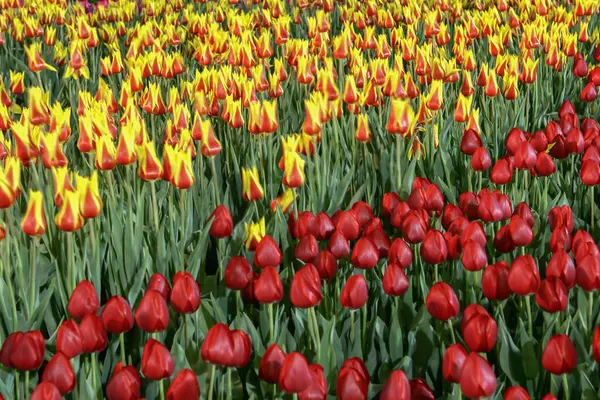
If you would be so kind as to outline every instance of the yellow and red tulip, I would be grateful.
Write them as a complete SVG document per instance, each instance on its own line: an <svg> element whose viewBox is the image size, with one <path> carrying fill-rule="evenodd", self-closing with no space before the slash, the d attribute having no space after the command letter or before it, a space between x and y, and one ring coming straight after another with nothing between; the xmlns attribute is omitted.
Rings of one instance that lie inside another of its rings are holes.
<svg viewBox="0 0 600 400"><path fill-rule="evenodd" d="M90 177L83 177L79 175L76 176L76 187L79 197L79 211L82 217L86 219L94 218L99 215L103 207L103 203L100 194L99 187L98 174L95 170Z"/></svg>
<svg viewBox="0 0 600 400"><path fill-rule="evenodd" d="M43 197L42 192L30 190L27 208L20 225L24 233L30 236L39 236L44 234L47 228L47 225L45 215L43 208Z"/></svg>
<svg viewBox="0 0 600 400"><path fill-rule="evenodd" d="M287 213L294 201L297 196L296 192L292 189L287 189L279 196L274 199L271 203L271 208L274 213L279 205L279 207L283 213Z"/></svg>
<svg viewBox="0 0 600 400"><path fill-rule="evenodd" d="M163 168L161 163L156 154L153 142L148 141L137 147L138 169L138 174L140 178L146 181L154 181L160 179L163 174Z"/></svg>
<svg viewBox="0 0 600 400"><path fill-rule="evenodd" d="M79 204L80 206L80 193L71 189L66 189L63 193L63 200L62 205L56 215L54 220L57 227L64 232L72 232L80 229L83 225L84 219L80 212Z"/></svg>
<svg viewBox="0 0 600 400"><path fill-rule="evenodd" d="M258 173L258 168L254 167L247 169L242 167L242 196L245 201L252 201L259 200L263 197L264 191L261 185L260 180Z"/></svg>

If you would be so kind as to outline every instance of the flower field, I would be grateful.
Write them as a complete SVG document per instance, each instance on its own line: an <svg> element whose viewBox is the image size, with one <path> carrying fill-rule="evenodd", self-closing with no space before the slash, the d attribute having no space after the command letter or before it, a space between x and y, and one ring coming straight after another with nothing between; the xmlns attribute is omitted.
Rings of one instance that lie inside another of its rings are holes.
<svg viewBox="0 0 600 400"><path fill-rule="evenodd" d="M0 399L217 400L244 399L354 400L483 399L600 399L600 227L597 188L600 182L600 3L596 0L289 0L132 0L69 2L65 0L0 0Z"/></svg>

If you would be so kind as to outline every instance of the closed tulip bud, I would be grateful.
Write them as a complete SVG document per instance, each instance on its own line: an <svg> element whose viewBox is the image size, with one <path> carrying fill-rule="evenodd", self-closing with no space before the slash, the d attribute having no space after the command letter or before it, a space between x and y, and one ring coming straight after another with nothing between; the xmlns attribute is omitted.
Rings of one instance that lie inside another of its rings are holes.
<svg viewBox="0 0 600 400"><path fill-rule="evenodd" d="M137 148L138 168L138 174L143 181L155 181L159 179L163 176L163 166L156 154L154 143L150 141L146 141Z"/></svg>
<svg viewBox="0 0 600 400"><path fill-rule="evenodd" d="M106 392L108 400L137 400L140 396L141 381L138 371L132 366L122 366L120 361L115 368L113 374L106 387Z"/></svg>
<svg viewBox="0 0 600 400"><path fill-rule="evenodd" d="M533 228L534 224L535 224L535 220L530 208L525 202L520 202L515 208L513 215L517 215L519 216L526 221L529 226Z"/></svg>
<svg viewBox="0 0 600 400"><path fill-rule="evenodd" d="M49 382L40 382L34 390L31 395L30 400L62 400L62 396L59 390L53 383Z"/></svg>
<svg viewBox="0 0 600 400"><path fill-rule="evenodd" d="M553 230L551 236L549 246L552 253L562 250L571 251L571 235L568 230L566 226L560 226Z"/></svg>
<svg viewBox="0 0 600 400"><path fill-rule="evenodd" d="M65 190L63 193L63 200L62 205L59 211L55 216L55 223L59 229L65 232L72 232L78 230L83 226L84 218L80 213L79 204L79 193L71 190Z"/></svg>
<svg viewBox="0 0 600 400"><path fill-rule="evenodd" d="M549 373L556 375L560 375L571 372L576 367L577 361L577 351L569 336L562 334L552 336L545 347L542 354L542 365Z"/></svg>
<svg viewBox="0 0 600 400"><path fill-rule="evenodd" d="M459 202L458 206L469 220L473 220L478 218L478 211L480 200L478 196L474 193L470 192L466 192L459 195Z"/></svg>
<svg viewBox="0 0 600 400"><path fill-rule="evenodd" d="M252 267L249 261L245 258L241 256L235 256L229 262L225 270L224 277L226 287L232 290L240 290L248 286L248 285L252 279Z"/></svg>
<svg viewBox="0 0 600 400"><path fill-rule="evenodd" d="M219 205L213 212L208 220L213 219L209 232L212 237L218 238L222 238L229 237L233 231L233 220L231 215L228 209L223 205Z"/></svg>
<svg viewBox="0 0 600 400"><path fill-rule="evenodd" d="M151 277L146 287L146 292L152 290L159 292L164 299L168 301L171 289L171 287L169 283L164 275L156 271Z"/></svg>
<svg viewBox="0 0 600 400"><path fill-rule="evenodd" d="M274 267L268 266L263 269L258 278L254 283L253 289L256 300L261 303L264 304L276 303L281 301L283 297L283 285L277 271Z"/></svg>
<svg viewBox="0 0 600 400"><path fill-rule="evenodd" d="M246 366L250 362L250 358L252 349L252 343L249 336L244 331L240 330L231 330L230 335L232 339L233 347L233 357L231 361L227 366L229 367L242 368Z"/></svg>
<svg viewBox="0 0 600 400"><path fill-rule="evenodd" d="M170 385L166 395L167 400L176 400L181 399L192 400L196 400L200 399L200 387L195 373L189 369L182 369L173 380Z"/></svg>
<svg viewBox="0 0 600 400"><path fill-rule="evenodd" d="M307 389L311 384L312 378L308 364L305 358L301 353L293 352L286 356L282 364L279 376L279 385L284 392L291 393L299 393Z"/></svg>
<svg viewBox="0 0 600 400"><path fill-rule="evenodd" d="M83 279L75 288L68 302L68 311L71 316L77 319L82 319L85 315L92 314L96 314L100 309L99 300L94 285L89 281Z"/></svg>
<svg viewBox="0 0 600 400"><path fill-rule="evenodd" d="M359 201L353 205L351 211L354 213L359 224L360 229L362 229L374 218L374 214L372 208L367 202Z"/></svg>
<svg viewBox="0 0 600 400"><path fill-rule="evenodd" d="M556 171L556 167L554 162L551 156L544 151L539 153L538 152L536 163L534 169L537 176L545 177L554 174Z"/></svg>
<svg viewBox="0 0 600 400"><path fill-rule="evenodd" d="M379 257L379 253L377 248L373 242L369 239L365 237L361 237L356 243L353 249L351 257L352 264L357 268L362 269L370 269L374 268L377 264Z"/></svg>
<svg viewBox="0 0 600 400"><path fill-rule="evenodd" d="M254 263L257 267L262 268L271 267L275 268L280 265L282 260L282 256L281 251L278 246L274 239L269 235L265 235L262 239L258 245L255 252L254 257Z"/></svg>
<svg viewBox="0 0 600 400"><path fill-rule="evenodd" d="M340 298L340 304L345 308L349 308L355 310L362 308L368 302L368 292L367 283L363 275L352 275L347 280L341 291Z"/></svg>
<svg viewBox="0 0 600 400"><path fill-rule="evenodd" d="M133 328L134 322L134 318L132 310L127 300L120 296L112 296L105 305L101 317L107 331L114 334L120 334L128 331Z"/></svg>
<svg viewBox="0 0 600 400"><path fill-rule="evenodd" d="M572 211L570 207L566 205L562 206L557 206L551 209L548 215L548 222L549 220L551 230L555 230L559 226L566 226L569 232L572 232L574 228L574 224Z"/></svg>
<svg viewBox="0 0 600 400"><path fill-rule="evenodd" d="M169 312L167 303L160 293L155 291L148 291L143 296L135 312L135 319L138 326L143 330L151 333L164 331L169 326Z"/></svg>
<svg viewBox="0 0 600 400"><path fill-rule="evenodd" d="M567 135L565 141L565 145L567 152L575 154L583 153L585 144L584 137L581 131L577 128L573 128Z"/></svg>
<svg viewBox="0 0 600 400"><path fill-rule="evenodd" d="M401 200L398 194L394 192L388 192L383 195L382 208L381 214L383 218L389 219L397 205L401 202Z"/></svg>
<svg viewBox="0 0 600 400"><path fill-rule="evenodd" d="M514 168L510 160L506 158L502 158L497 161L494 165L490 174L490 178L495 184L500 185L504 185L510 182L513 176Z"/></svg>
<svg viewBox="0 0 600 400"><path fill-rule="evenodd" d="M107 348L108 342L107 333L102 320L97 316L93 314L89 314L84 316L79 326L80 329L84 353L91 353L100 352Z"/></svg>
<svg viewBox="0 0 600 400"><path fill-rule="evenodd" d="M42 192L38 192L30 190L29 194L29 198L26 211L21 222L21 228L26 235L33 236L39 236L44 234L47 228L45 214L43 208L43 197Z"/></svg>
<svg viewBox="0 0 600 400"><path fill-rule="evenodd" d="M311 264L306 264L297 271L292 279L290 290L290 300L295 307L302 308L308 308L316 306L320 303L323 297L321 291L321 284L319 274L316 268Z"/></svg>
<svg viewBox="0 0 600 400"><path fill-rule="evenodd" d="M242 168L242 194L245 201L249 201L260 200L263 196L264 191L259 178L258 171L256 167L252 167L251 169Z"/></svg>
<svg viewBox="0 0 600 400"><path fill-rule="evenodd" d="M542 281L536 295L536 301L539 307L547 312L552 313L563 311L567 308L568 302L568 294L566 286L560 279L553 277L548 277Z"/></svg>
<svg viewBox="0 0 600 400"><path fill-rule="evenodd" d="M478 148L482 147L482 142L479 134L475 130L471 129L468 129L464 131L461 141L460 147L462 152L467 155L473 155Z"/></svg>
<svg viewBox="0 0 600 400"><path fill-rule="evenodd" d="M56 350L70 359L75 357L83 353L83 341L79 327L75 321L71 319L62 322L58 329L56 339Z"/></svg>
<svg viewBox="0 0 600 400"><path fill-rule="evenodd" d="M318 223L317 219L313 213L308 211L298 213L297 218L293 213L289 215L288 224L288 230L291 236L296 239L300 239L308 235L313 235L317 233L316 224Z"/></svg>
<svg viewBox="0 0 600 400"><path fill-rule="evenodd" d="M424 261L430 264L437 264L442 263L446 261L448 252L445 240L441 232L434 229L430 229L426 234L420 249L420 254Z"/></svg>
<svg viewBox="0 0 600 400"><path fill-rule="evenodd" d="M460 387L464 395L470 398L475 398L490 397L494 392L497 385L496 376L491 366L486 360L476 353L472 351L469 355L463 366L460 382Z"/></svg>
<svg viewBox="0 0 600 400"><path fill-rule="evenodd" d="M504 400L530 400L531 398L526 390L520 386L512 386L507 389L504 394Z"/></svg>
<svg viewBox="0 0 600 400"><path fill-rule="evenodd" d="M11 360L11 356L13 352L15 345L23 336L23 332L18 331L13 333L9 334L4 341L0 350L0 363L7 368L15 368Z"/></svg>
<svg viewBox="0 0 600 400"><path fill-rule="evenodd" d="M533 168L537 160L537 155L531 143L527 142L523 142L518 146L514 155L514 163L516 168L523 170L529 170Z"/></svg>
<svg viewBox="0 0 600 400"><path fill-rule="evenodd" d="M369 373L363 361L359 358L356 357L346 360L343 364L337 376L336 391L336 395L339 400L366 400L368 395L370 379Z"/></svg>
<svg viewBox="0 0 600 400"><path fill-rule="evenodd" d="M488 352L492 350L496 343L498 329L496 321L487 313L476 314L468 318L466 311L470 306L465 309L465 314L461 323L462 331L465 342L471 351L480 352Z"/></svg>
<svg viewBox="0 0 600 400"><path fill-rule="evenodd" d="M442 218L442 224L443 228L448 230L453 221L460 217L464 217L464 215L460 208L453 204L449 202L444 208Z"/></svg>
<svg viewBox="0 0 600 400"><path fill-rule="evenodd" d="M275 343L267 348L261 359L259 366L259 378L268 383L275 384L279 382L280 372L286 357L285 352Z"/></svg>
<svg viewBox="0 0 600 400"><path fill-rule="evenodd" d="M170 377L174 370L174 360L168 349L162 344L154 339L150 338L146 343L143 350L141 365L142 374L148 379L155 380L159 380Z"/></svg>
<svg viewBox="0 0 600 400"><path fill-rule="evenodd" d="M380 393L379 400L411 400L411 389L409 381L405 374L402 370L394 370L391 374L382 389Z"/></svg>
<svg viewBox="0 0 600 400"><path fill-rule="evenodd" d="M594 291L600 289L600 262L598 261L598 257L591 253L577 259L576 276L576 282L584 291Z"/></svg>
<svg viewBox="0 0 600 400"><path fill-rule="evenodd" d="M388 265L384 273L382 281L383 288L385 293L391 296L400 296L404 294L408 290L409 286L409 281L401 266L398 264L393 263Z"/></svg>
<svg viewBox="0 0 600 400"><path fill-rule="evenodd" d="M173 278L173 287L170 294L170 299L169 301L174 310L179 313L193 313L199 308L201 300L201 294L200 287L192 275L186 271L178 271Z"/></svg>
<svg viewBox="0 0 600 400"><path fill-rule="evenodd" d="M335 277L337 273L338 269L338 265L336 257L328 250L322 250L317 256L314 261L314 264L318 271L319 275L322 280L329 281Z"/></svg>
<svg viewBox="0 0 600 400"><path fill-rule="evenodd" d="M44 339L40 331L29 331L24 333L18 332L11 334L4 343L0 352L0 361L8 368L15 368L22 371L31 371L40 368L44 359L45 347Z"/></svg>
<svg viewBox="0 0 600 400"><path fill-rule="evenodd" d="M385 258L388 256L391 243L389 238L385 232L379 218L374 218L367 226L364 233L366 237L373 242L376 247L378 251L378 255L380 259Z"/></svg>
<svg viewBox="0 0 600 400"><path fill-rule="evenodd" d="M451 232L445 232L443 235L448 251L448 260L456 260L461 256L462 248L459 237Z"/></svg>
<svg viewBox="0 0 600 400"><path fill-rule="evenodd" d="M318 244L316 238L312 235L309 234L301 238L296 246L294 251L295 257L302 261L306 263L310 263L314 261L319 252Z"/></svg>
<svg viewBox="0 0 600 400"><path fill-rule="evenodd" d="M592 340L592 353L594 360L598 363L600 363L600 326L597 326L594 330L594 332Z"/></svg>
<svg viewBox="0 0 600 400"><path fill-rule="evenodd" d="M406 242L400 238L396 238L391 244L388 256L388 264L396 264L400 265L403 269L408 268L412 263L413 259L412 252L410 248Z"/></svg>
<svg viewBox="0 0 600 400"><path fill-rule="evenodd" d="M76 177L76 182L77 190L80 195L79 197L80 203L80 212L83 217L87 219L94 218L99 215L103 207L103 203L100 196L97 171L94 171L89 178L84 178L78 175Z"/></svg>
<svg viewBox="0 0 600 400"><path fill-rule="evenodd" d="M484 247L477 242L473 240L468 240L463 246L462 258L461 259L463 265L465 269L472 272L481 270L486 267L487 263L487 254Z"/></svg>
<svg viewBox="0 0 600 400"><path fill-rule="evenodd" d="M395 208L390 218L390 222L392 226L398 229L401 229L403 220L407 215L411 209L410 209L409 205L405 202L400 202Z"/></svg>
<svg viewBox="0 0 600 400"><path fill-rule="evenodd" d="M66 356L59 352L52 357L46 366L43 373L42 380L44 382L52 382L63 396L69 393L75 388L76 381L75 373L69 360Z"/></svg>
<svg viewBox="0 0 600 400"><path fill-rule="evenodd" d="M590 102L594 101L597 97L598 93L597 92L596 85L592 82L588 82L582 90L580 96L581 101L586 102Z"/></svg>
<svg viewBox="0 0 600 400"><path fill-rule="evenodd" d="M228 326L222 323L217 323L209 330L201 347L201 355L204 361L213 364L223 366L227 366L231 364L234 356L234 347L233 338L230 333Z"/></svg>
<svg viewBox="0 0 600 400"><path fill-rule="evenodd" d="M342 233L347 240L353 240L357 239L360 233L360 225L355 213L350 211L343 211L340 215L338 220L336 224L336 229Z"/></svg>
<svg viewBox="0 0 600 400"><path fill-rule="evenodd" d="M509 230L512 243L516 246L527 246L532 242L534 237L532 228L526 221L519 216L516 215L511 218L509 225Z"/></svg>
<svg viewBox="0 0 600 400"><path fill-rule="evenodd" d="M433 392L426 382L421 377L416 379L410 380L411 395L411 399L426 400L434 400L435 396Z"/></svg>
<svg viewBox="0 0 600 400"><path fill-rule="evenodd" d="M350 245L348 240L340 230L336 230L331 237L328 244L328 249L335 257L339 259L347 257L350 252Z"/></svg>
<svg viewBox="0 0 600 400"><path fill-rule="evenodd" d="M600 165L597 161L591 160L583 161L580 170L580 177L584 185L589 186L594 186L600 184Z"/></svg>
<svg viewBox="0 0 600 400"><path fill-rule="evenodd" d="M492 301L499 300L505 300L510 296L511 292L508 282L509 270L507 263L504 260L497 263L490 265L484 270L481 283L483 293L485 297Z"/></svg>
<svg viewBox="0 0 600 400"><path fill-rule="evenodd" d="M431 287L426 299L426 307L431 316L442 321L446 321L457 316L460 310L460 304L456 295L452 287L443 282L437 282Z"/></svg>
<svg viewBox="0 0 600 400"><path fill-rule="evenodd" d="M442 370L444 378L447 382L454 383L459 383L463 367L468 355L465 349L459 344L454 344L447 348L444 354L442 364Z"/></svg>
<svg viewBox="0 0 600 400"><path fill-rule="evenodd" d="M492 162L491 157L487 149L483 147L479 147L474 151L471 161L471 167L476 171L484 171L490 168Z"/></svg>
<svg viewBox="0 0 600 400"><path fill-rule="evenodd" d="M419 243L423 241L428 228L427 223L422 215L416 211L412 210L407 214L402 223L401 230L403 238L409 243L414 244Z"/></svg>
<svg viewBox="0 0 600 400"><path fill-rule="evenodd" d="M325 376L323 367L318 364L313 364L309 366L309 370L311 375L311 382L308 388L298 394L299 400L326 400L328 395L328 387L327 380Z"/></svg>
<svg viewBox="0 0 600 400"><path fill-rule="evenodd" d="M538 155L538 160L539 158L539 153L545 153L548 147L548 140L546 135L544 131L542 130L537 130L532 136L531 134L530 142L534 148L534 149Z"/></svg>
<svg viewBox="0 0 600 400"><path fill-rule="evenodd" d="M535 261L531 255L522 255L516 257L511 266L508 279L508 283L511 291L520 296L525 296L537 292L540 284L540 278L538 269Z"/></svg>
<svg viewBox="0 0 600 400"><path fill-rule="evenodd" d="M324 212L320 212L316 217L317 230L315 235L318 240L324 240L329 239L334 232L335 231L335 227L329 216Z"/></svg>
<svg viewBox="0 0 600 400"><path fill-rule="evenodd" d="M564 250L559 250L553 254L546 268L546 274L547 278L552 277L559 279L563 282L567 290L569 290L575 286L576 280L576 271L574 263L568 253Z"/></svg>

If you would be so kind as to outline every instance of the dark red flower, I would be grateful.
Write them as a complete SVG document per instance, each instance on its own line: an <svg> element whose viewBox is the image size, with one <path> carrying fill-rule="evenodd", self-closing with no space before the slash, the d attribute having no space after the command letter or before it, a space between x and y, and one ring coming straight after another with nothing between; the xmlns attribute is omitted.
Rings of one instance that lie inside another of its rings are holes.
<svg viewBox="0 0 600 400"><path fill-rule="evenodd" d="M449 202L444 208L442 218L442 225L444 229L448 230L451 225L457 218L464 217L464 215L460 208L455 205Z"/></svg>
<svg viewBox="0 0 600 400"><path fill-rule="evenodd" d="M401 228L402 235L405 240L409 243L414 244L422 242L428 229L428 225L424 215L416 210L410 210L407 214L403 220Z"/></svg>
<svg viewBox="0 0 600 400"><path fill-rule="evenodd" d="M335 226L330 217L324 212L322 212L317 215L316 220L317 227L316 238L319 240L325 240L329 239L335 230Z"/></svg>
<svg viewBox="0 0 600 400"><path fill-rule="evenodd" d="M153 380L159 380L170 377L174 370L174 360L168 349L162 344L154 339L150 338L146 343L143 350L141 365L142 374L147 378Z"/></svg>
<svg viewBox="0 0 600 400"><path fill-rule="evenodd" d="M388 258L388 264L399 264L403 268L408 268L412 263L413 256L410 247L400 238L396 238L392 243L389 251Z"/></svg>
<svg viewBox="0 0 600 400"><path fill-rule="evenodd" d="M537 176L544 177L552 175L556 172L556 166L552 158L549 154L544 151L538 153L535 165L534 170Z"/></svg>
<svg viewBox="0 0 600 400"><path fill-rule="evenodd" d="M527 246L532 242L534 237L532 228L527 222L518 215L514 215L511 219L509 225L509 230L512 243L516 246Z"/></svg>
<svg viewBox="0 0 600 400"><path fill-rule="evenodd" d="M336 276L338 269L338 265L336 257L328 250L326 249L320 252L317 256L314 263L319 273L320 278L323 280L328 281L332 279Z"/></svg>
<svg viewBox="0 0 600 400"><path fill-rule="evenodd" d="M382 209L381 214L383 218L389 219L396 207L401 201L401 200L398 194L394 192L388 192L383 195L382 205Z"/></svg>
<svg viewBox="0 0 600 400"><path fill-rule="evenodd" d="M536 301L539 307L545 311L551 313L559 312L565 310L568 304L568 292L566 286L560 279L553 277L547 277L546 279L542 280L539 288L536 294Z"/></svg>
<svg viewBox="0 0 600 400"><path fill-rule="evenodd" d="M279 385L284 392L291 393L299 393L309 388L311 384L312 378L308 364L304 356L300 353L296 352L292 352L286 356L281 367L279 378Z"/></svg>
<svg viewBox="0 0 600 400"><path fill-rule="evenodd" d="M486 246L487 239L485 231L482 224L478 221L474 221L469 223L460 236L461 236L461 244L463 247L470 241L476 242L479 246L484 247Z"/></svg>
<svg viewBox="0 0 600 400"><path fill-rule="evenodd" d="M83 343L79 327L74 319L70 319L65 321L59 326L56 338L56 351L64 354L69 359L73 358L83 353Z"/></svg>
<svg viewBox="0 0 600 400"><path fill-rule="evenodd" d="M136 310L135 317L136 322L140 329L150 333L164 331L169 326L169 312L167 303L159 292L153 291L148 291L143 296Z"/></svg>
<svg viewBox="0 0 600 400"><path fill-rule="evenodd" d="M523 170L529 170L533 168L537 160L537 155L531 143L527 142L522 142L518 147L514 155L514 163L516 168Z"/></svg>
<svg viewBox="0 0 600 400"><path fill-rule="evenodd" d="M363 201L359 201L353 205L351 209L354 213L359 224L360 229L364 228L369 221L374 218L373 210L370 205Z"/></svg>
<svg viewBox="0 0 600 400"><path fill-rule="evenodd" d="M562 226L555 228L552 232L549 245L551 252L554 253L563 250L570 251L571 247L571 235L566 226Z"/></svg>
<svg viewBox="0 0 600 400"><path fill-rule="evenodd" d="M83 351L86 353L90 353L103 351L108 346L108 339L106 330L103 322L100 317L92 314L88 314L81 320L79 327L81 335L83 347Z"/></svg>
<svg viewBox="0 0 600 400"><path fill-rule="evenodd" d="M474 306L480 306L472 304L466 307L461 326L462 332L466 344L471 351L480 352L488 352L492 350L496 344L498 329L496 321L481 307L482 313L478 311L469 314L468 310Z"/></svg>
<svg viewBox="0 0 600 400"><path fill-rule="evenodd" d="M520 386L512 386L507 389L504 394L504 400L530 400L531 398L526 390Z"/></svg>
<svg viewBox="0 0 600 400"><path fill-rule="evenodd" d="M443 282L436 282L430 289L426 299L426 307L428 311L434 318L442 321L446 321L457 316L460 310L460 304L456 295L451 286Z"/></svg>
<svg viewBox="0 0 600 400"><path fill-rule="evenodd" d="M136 400L140 398L141 381L138 371L132 366L123 366L119 361L114 369L112 376L107 385L106 393L109 400Z"/></svg>
<svg viewBox="0 0 600 400"><path fill-rule="evenodd" d="M441 232L431 228L426 234L420 249L420 255L424 261L430 264L438 264L446 261L448 253L446 242Z"/></svg>
<svg viewBox="0 0 600 400"><path fill-rule="evenodd" d="M496 161L494 165L490 174L490 178L495 184L499 185L503 185L508 183L512 180L514 169L512 162L507 158L503 158Z"/></svg>
<svg viewBox="0 0 600 400"><path fill-rule="evenodd" d="M475 130L471 129L466 129L463 133L460 146L462 152L467 155L473 155L477 149L481 147L482 143L481 139L479 135Z"/></svg>
<svg viewBox="0 0 600 400"><path fill-rule="evenodd" d="M319 252L319 247L316 238L312 235L309 234L302 237L299 241L295 248L295 257L304 262L305 263L310 263L314 261Z"/></svg>
<svg viewBox="0 0 600 400"><path fill-rule="evenodd" d="M488 266L484 271L481 284L484 296L490 300L505 300L510 296L511 292L508 283L509 269L507 264L504 260Z"/></svg>
<svg viewBox="0 0 600 400"><path fill-rule="evenodd" d="M391 296L401 296L408 290L409 286L409 282L407 277L402 268L399 264L392 263L388 265L384 273L382 281L383 289L385 293Z"/></svg>
<svg viewBox="0 0 600 400"><path fill-rule="evenodd" d="M597 326L594 330L594 332L592 342L592 353L594 360L598 363L600 363L600 326Z"/></svg>
<svg viewBox="0 0 600 400"><path fill-rule="evenodd" d="M339 259L347 257L350 252L350 245L348 240L340 230L336 230L330 238L329 240L328 247L329 251L337 258Z"/></svg>
<svg viewBox="0 0 600 400"><path fill-rule="evenodd" d="M531 211L530 207L525 202L521 202L516 206L514 210L513 215L517 215L524 219L528 224L529 226L533 228L535 221L533 214Z"/></svg>
<svg viewBox="0 0 600 400"><path fill-rule="evenodd" d="M460 242L460 236L455 235L451 232L445 232L443 235L448 251L448 260L454 260L458 259L461 255L462 249Z"/></svg>
<svg viewBox="0 0 600 400"><path fill-rule="evenodd" d="M462 258L461 259L463 265L465 269L472 272L481 270L485 268L487 264L487 255L484 247L483 247L477 242L473 240L468 240L463 246Z"/></svg>
<svg viewBox="0 0 600 400"><path fill-rule="evenodd" d="M508 282L510 290L518 295L525 296L537 292L540 284L540 277L536 262L531 255L520 255L515 258L509 271Z"/></svg>
<svg viewBox="0 0 600 400"><path fill-rule="evenodd" d="M49 382L41 382L34 390L31 395L30 400L62 400L62 396L59 390L53 383Z"/></svg>
<svg viewBox="0 0 600 400"><path fill-rule="evenodd" d="M363 275L352 275L347 280L341 291L340 298L340 303L343 307L353 309L358 309L364 306L368 299L368 290L366 281Z"/></svg>
<svg viewBox="0 0 600 400"><path fill-rule="evenodd" d="M543 351L542 356L542 365L549 373L556 375L561 375L565 373L569 373L576 367L577 361L577 352L574 345L568 336L564 334L558 334L550 338Z"/></svg>
<svg viewBox="0 0 600 400"><path fill-rule="evenodd" d="M380 393L379 400L411 400L411 389L409 381L405 374L402 370L394 370L391 374L387 380Z"/></svg>
<svg viewBox="0 0 600 400"><path fill-rule="evenodd" d="M289 218L288 229L293 238L298 239L303 237L309 234L317 233L318 223L317 218L312 212L308 211L304 211L299 213L298 212L297 221L295 218L294 213L291 213ZM330 223L331 221L328 216L325 214Z"/></svg>
<svg viewBox="0 0 600 400"><path fill-rule="evenodd" d="M592 82L588 82L582 90L580 95L580 99L584 102L590 102L594 101L597 97L598 93L597 92L596 85Z"/></svg>
<svg viewBox="0 0 600 400"><path fill-rule="evenodd" d="M261 359L259 366L259 378L268 383L274 384L279 382L279 377L282 366L286 356L285 354L278 344L275 343L267 348Z"/></svg>
<svg viewBox="0 0 600 400"><path fill-rule="evenodd" d="M600 184L600 163L592 160L587 160L582 163L580 170L580 177L584 185L589 186L594 186Z"/></svg>
<svg viewBox="0 0 600 400"><path fill-rule="evenodd" d="M88 314L95 314L99 311L100 305L96 290L93 284L87 280L83 280L74 289L69 300L68 307L68 311L74 319L81 319Z"/></svg>
<svg viewBox="0 0 600 400"><path fill-rule="evenodd" d="M173 278L173 287L170 296L170 303L174 310L179 313L193 313L199 308L201 300L201 294L200 287L192 275L186 271L178 271Z"/></svg>
<svg viewBox="0 0 600 400"><path fill-rule="evenodd" d="M471 167L476 171L484 171L490 168L492 162L491 157L487 149L480 147L475 150L471 159Z"/></svg>
<svg viewBox="0 0 600 400"><path fill-rule="evenodd" d="M154 290L160 293L166 301L168 301L171 289L169 282L163 274L156 272L151 277L146 287L146 291Z"/></svg>
<svg viewBox="0 0 600 400"><path fill-rule="evenodd" d="M366 400L367 398L370 379L368 371L363 361L356 357L346 360L343 364L338 374L336 386L336 397L340 400Z"/></svg>
<svg viewBox="0 0 600 400"><path fill-rule="evenodd" d="M328 387L327 380L325 376L323 367L318 364L313 364L309 366L309 370L311 375L311 382L308 388L298 394L298 400L326 400L328 395Z"/></svg>
<svg viewBox="0 0 600 400"><path fill-rule="evenodd" d="M560 250L555 252L548 263L546 269L546 277L553 277L562 280L568 290L575 286L576 278L576 272L574 262L565 250Z"/></svg>
<svg viewBox="0 0 600 400"><path fill-rule="evenodd" d="M405 202L400 202L395 208L391 216L390 221L391 225L397 229L401 229L403 220L411 209L410 209L409 205Z"/></svg>
<svg viewBox="0 0 600 400"><path fill-rule="evenodd" d="M468 354L464 348L459 344L454 344L448 347L444 353L442 364L442 372L445 380L451 383L459 383L461 374L463 366L467 358Z"/></svg>
<svg viewBox="0 0 600 400"><path fill-rule="evenodd" d="M43 373L42 381L52 382L63 396L69 393L75 388L76 382L76 377L70 361L66 356L59 352L52 357L46 366Z"/></svg>
<svg viewBox="0 0 600 400"><path fill-rule="evenodd" d="M117 335L128 331L134 326L134 320L133 313L129 304L126 299L120 296L112 296L105 305L101 315L102 320L107 331Z"/></svg>
<svg viewBox="0 0 600 400"><path fill-rule="evenodd" d="M577 260L576 277L577 284L585 291L592 291L600 289L600 262L597 256L591 253L590 253Z"/></svg>
<svg viewBox="0 0 600 400"><path fill-rule="evenodd" d="M351 261L353 265L357 268L362 269L370 269L374 268L377 264L379 257L378 249L372 241L365 237L361 237L356 243L353 249L351 257Z"/></svg>
<svg viewBox="0 0 600 400"><path fill-rule="evenodd" d="M336 230L342 233L344 237L348 240L353 240L357 239L360 233L360 225L358 221L354 212L349 211L345 211L340 214L339 219L336 224Z"/></svg>
<svg viewBox="0 0 600 400"><path fill-rule="evenodd" d="M316 306L320 303L323 297L321 291L321 283L319 274L316 268L311 264L306 264L297 271L292 279L290 290L290 300L295 307L302 308L308 308Z"/></svg>
<svg viewBox="0 0 600 400"><path fill-rule="evenodd" d="M433 392L426 382L426 381L421 378L417 378L410 381L411 395L411 400L436 400Z"/></svg>
<svg viewBox="0 0 600 400"><path fill-rule="evenodd" d="M230 211L223 205L218 205L215 209L209 218L209 220L213 219L212 223L210 227L209 233L212 237L219 238L223 238L228 237L232 234L234 225L232 217Z"/></svg>
<svg viewBox="0 0 600 400"><path fill-rule="evenodd" d="M272 267L265 267L262 271L254 283L254 295L257 301L263 304L276 303L282 300L283 296L283 285L276 269Z"/></svg>
<svg viewBox="0 0 600 400"><path fill-rule="evenodd" d="M197 376L191 369L182 369L172 381L166 395L167 400L177 400L181 399L198 400L201 394Z"/></svg>
<svg viewBox="0 0 600 400"><path fill-rule="evenodd" d="M257 267L262 268L271 267L276 268L281 264L282 260L282 256L281 251L279 247L271 235L265 235L262 239L256 248L254 256L254 263Z"/></svg>
<svg viewBox="0 0 600 400"><path fill-rule="evenodd" d="M226 287L232 290L240 290L246 288L251 281L253 273L251 263L244 257L240 256L236 256L231 258L226 267L224 274L224 278Z"/></svg>
<svg viewBox="0 0 600 400"><path fill-rule="evenodd" d="M562 225L567 227L568 231L572 232L574 228L574 224L572 211L570 207L566 205L561 206L556 206L551 209L548 215L549 225L550 223L550 229L553 230L557 227Z"/></svg>
<svg viewBox="0 0 600 400"><path fill-rule="evenodd" d="M469 355L463 366L460 382L460 387L464 395L470 398L479 398L492 396L497 386L496 376L491 366L486 360L476 353L472 351Z"/></svg>

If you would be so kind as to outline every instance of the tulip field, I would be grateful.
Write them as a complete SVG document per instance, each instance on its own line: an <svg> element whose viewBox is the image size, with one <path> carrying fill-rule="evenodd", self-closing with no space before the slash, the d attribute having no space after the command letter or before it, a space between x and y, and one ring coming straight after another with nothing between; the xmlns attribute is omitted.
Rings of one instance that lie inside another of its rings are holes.
<svg viewBox="0 0 600 400"><path fill-rule="evenodd" d="M320 400L539 399L600 399L600 151L600 1L589 0L0 0L0 399Z"/></svg>

